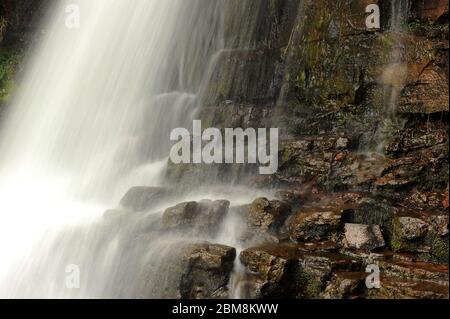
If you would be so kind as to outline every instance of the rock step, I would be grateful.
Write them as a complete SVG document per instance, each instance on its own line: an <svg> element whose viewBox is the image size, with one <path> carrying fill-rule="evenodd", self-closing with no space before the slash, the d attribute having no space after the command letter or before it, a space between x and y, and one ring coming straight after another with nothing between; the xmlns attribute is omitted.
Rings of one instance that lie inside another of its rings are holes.
<svg viewBox="0 0 450 319"><path fill-rule="evenodd" d="M449 286L449 274L448 265L434 264L425 262L417 261L395 260L381 260L379 263L381 273L387 276L405 279L413 279L425 282L433 283L438 285Z"/></svg>

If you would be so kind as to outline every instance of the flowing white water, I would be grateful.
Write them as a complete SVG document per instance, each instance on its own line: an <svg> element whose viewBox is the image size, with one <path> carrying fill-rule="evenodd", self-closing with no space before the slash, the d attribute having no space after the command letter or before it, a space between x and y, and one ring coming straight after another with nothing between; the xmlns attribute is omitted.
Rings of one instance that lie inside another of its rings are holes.
<svg viewBox="0 0 450 319"><path fill-rule="evenodd" d="M0 297L140 297L126 287L139 286L139 273L117 276L130 266L131 255L143 253L137 248L121 250L113 229L104 229L97 225L98 218L107 207L113 207L128 188L135 185L160 185L160 178L169 149L169 131L176 127L189 127L197 105L197 96L208 70L213 53L221 49L221 1L197 0L79 0L75 1L60 1L52 10L43 41L32 53L24 76L1 132L0 189L0 246L2 261L0 265ZM68 262L79 264L83 270L89 269L83 289L73 292L64 289L65 266ZM65 24L67 16L65 11L67 3L77 3L80 8L80 29L68 29ZM134 258L133 271L138 272L144 262L156 262L151 250L147 251L148 257ZM173 247L162 240L151 248L160 255ZM161 297L163 287L150 296Z"/></svg>
<svg viewBox="0 0 450 319"><path fill-rule="evenodd" d="M408 68L406 62L406 50L404 42L409 11L409 1L405 0L390 1L390 6L391 16L389 22L389 35L392 43L390 52L386 66L381 74L380 81L383 87L384 107L382 116L383 120L379 129L378 138L377 152L383 154L387 138L395 131L404 125L403 120L397 116L397 107L401 92L406 84L408 73Z"/></svg>

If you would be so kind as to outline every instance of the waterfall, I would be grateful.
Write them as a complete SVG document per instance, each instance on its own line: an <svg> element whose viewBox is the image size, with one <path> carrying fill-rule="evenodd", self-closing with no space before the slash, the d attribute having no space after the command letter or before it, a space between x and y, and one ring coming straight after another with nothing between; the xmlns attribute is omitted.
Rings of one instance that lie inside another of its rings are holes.
<svg viewBox="0 0 450 319"><path fill-rule="evenodd" d="M129 290L139 286L140 263L150 263L150 267L159 268L152 253L167 254L171 243L180 243L183 239L162 239L144 254L141 241L132 248L123 246L111 228L105 227L99 220L106 208L115 206L120 198L130 186L143 185L157 186L163 182L161 176L169 151L169 132L176 127L189 127L198 105L198 97L212 55L221 49L221 1L199 0L95 0L59 1L51 10L42 41L31 53L24 75L1 132L0 199L2 203L0 227L0 247L3 255L0 270L0 295L6 297L140 297L139 293ZM66 263L78 263L87 275L82 275L88 286L76 292L63 290ZM80 29L66 28L67 4L77 4L80 11ZM161 296L164 287L150 296ZM147 240L160 240L156 237Z"/></svg>

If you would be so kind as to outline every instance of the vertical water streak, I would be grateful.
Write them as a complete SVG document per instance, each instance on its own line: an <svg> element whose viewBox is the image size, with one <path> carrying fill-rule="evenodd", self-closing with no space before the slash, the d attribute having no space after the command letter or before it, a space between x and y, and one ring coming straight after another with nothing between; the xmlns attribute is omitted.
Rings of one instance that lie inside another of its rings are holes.
<svg viewBox="0 0 450 319"><path fill-rule="evenodd" d="M46 33L41 43L31 52L26 71L1 132L0 197L2 204L0 231L0 245L3 263L0 269L0 295L8 297L74 297L136 296L131 292L122 289L127 277L122 276L128 264L129 248L117 245L118 233L99 224L98 218L107 207L114 206L128 186L145 184L153 187L161 183L160 175L169 152L169 132L176 127L187 127L192 121L208 62L221 45L219 33L221 25L221 1L197 0L94 0L76 0L56 2L44 29ZM85 290L70 293L64 289L64 268L67 262L79 263L90 283ZM80 9L80 29L66 28L66 4L77 4ZM142 259L136 258L133 270L137 270ZM164 244L158 243L152 249L157 251ZM115 285L116 290L112 294L110 285Z"/></svg>
<svg viewBox="0 0 450 319"><path fill-rule="evenodd" d="M388 35L391 43L391 48L386 67L382 73L380 81L383 88L383 112L382 116L383 120L378 129L377 138L377 153L384 153L386 139L396 130L402 127L402 121L397 115L397 107L401 92L406 82L408 72L408 68L406 62L406 50L404 40L404 36L407 31L406 29L408 17L410 10L408 0L400 0L396 1L390 1L390 15Z"/></svg>

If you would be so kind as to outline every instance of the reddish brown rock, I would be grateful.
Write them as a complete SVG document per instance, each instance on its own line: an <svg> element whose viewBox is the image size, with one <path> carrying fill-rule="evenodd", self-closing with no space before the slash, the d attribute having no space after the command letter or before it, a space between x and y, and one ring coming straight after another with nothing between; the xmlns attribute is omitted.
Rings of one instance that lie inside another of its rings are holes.
<svg viewBox="0 0 450 319"><path fill-rule="evenodd" d="M326 206L321 207L312 207L299 210L288 222L287 228L291 239L298 242L315 240L318 241L331 238L337 231L340 225L343 209L338 207Z"/></svg>

